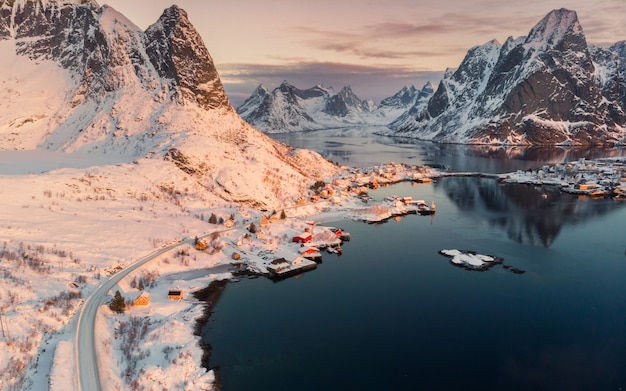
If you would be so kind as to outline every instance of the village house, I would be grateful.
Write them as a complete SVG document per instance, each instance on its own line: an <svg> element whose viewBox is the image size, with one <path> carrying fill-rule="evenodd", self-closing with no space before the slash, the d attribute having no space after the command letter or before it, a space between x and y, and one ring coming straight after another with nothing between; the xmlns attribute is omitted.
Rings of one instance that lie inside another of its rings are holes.
<svg viewBox="0 0 626 391"><path fill-rule="evenodd" d="M312 246L306 247L308 246L302 246L299 250L300 255L303 257L307 259L314 260L321 260L322 256L321 257L321 253L317 247Z"/></svg>
<svg viewBox="0 0 626 391"><path fill-rule="evenodd" d="M301 234L297 235L292 238L292 242L297 243L306 243L312 240L312 234L309 232L304 232Z"/></svg>
<svg viewBox="0 0 626 391"><path fill-rule="evenodd" d="M148 306L150 303L150 295L147 291L142 291L135 299L133 303L134 306Z"/></svg>
<svg viewBox="0 0 626 391"><path fill-rule="evenodd" d="M173 300L179 300L179 301L183 299L183 291L179 289L170 289L168 292L168 299Z"/></svg>

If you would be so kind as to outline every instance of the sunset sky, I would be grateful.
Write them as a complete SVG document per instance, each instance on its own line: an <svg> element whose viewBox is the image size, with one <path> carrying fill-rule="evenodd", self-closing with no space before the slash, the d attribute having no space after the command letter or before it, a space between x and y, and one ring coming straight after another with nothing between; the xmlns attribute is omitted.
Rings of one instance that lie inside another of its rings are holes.
<svg viewBox="0 0 626 391"><path fill-rule="evenodd" d="M187 11L190 20L201 35L216 65L233 105L238 106L261 82L270 90L285 80L304 90L319 83L337 89L349 84L360 99L372 99L377 103L409 83L421 88L428 80L436 86L446 68L457 68L469 48L497 38L502 44L508 36L518 37L524 35L551 10L565 7L576 11L589 43L604 44L626 40L626 0L529 0L519 1L497 0L277 0L176 0L100 0L99 4L109 4L143 29L155 22L165 8L175 4Z"/></svg>

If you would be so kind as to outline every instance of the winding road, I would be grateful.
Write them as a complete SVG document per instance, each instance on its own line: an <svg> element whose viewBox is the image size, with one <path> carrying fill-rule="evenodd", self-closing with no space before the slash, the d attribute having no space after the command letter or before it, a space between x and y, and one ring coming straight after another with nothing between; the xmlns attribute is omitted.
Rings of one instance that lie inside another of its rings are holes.
<svg viewBox="0 0 626 391"><path fill-rule="evenodd" d="M75 357L79 383L78 388L79 391L102 391L98 367L99 369L94 330L96 314L99 308L108 298L108 293L121 279L125 277L131 272L164 253L184 244L192 243L194 239L186 239L162 248L142 258L111 276L98 287L85 302L79 315L76 334L75 349Z"/></svg>

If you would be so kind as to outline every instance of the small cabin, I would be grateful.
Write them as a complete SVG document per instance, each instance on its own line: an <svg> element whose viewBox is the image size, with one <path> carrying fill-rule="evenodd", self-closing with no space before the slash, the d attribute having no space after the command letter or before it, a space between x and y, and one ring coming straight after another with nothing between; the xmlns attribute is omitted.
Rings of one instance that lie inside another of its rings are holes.
<svg viewBox="0 0 626 391"><path fill-rule="evenodd" d="M142 291L142 293L134 300L133 305L136 306L148 306L150 303L150 295L147 291Z"/></svg>
<svg viewBox="0 0 626 391"><path fill-rule="evenodd" d="M277 273L285 269L290 267L290 263L284 258L275 258L267 267L268 271L272 272Z"/></svg>
<svg viewBox="0 0 626 391"><path fill-rule="evenodd" d="M173 300L182 300L183 298L183 291L179 289L172 289L168 291L168 299Z"/></svg>
<svg viewBox="0 0 626 391"><path fill-rule="evenodd" d="M314 259L321 258L321 256L320 252L318 248L313 246L309 247L304 246L299 249L299 253L300 253L302 257L309 259Z"/></svg>
<svg viewBox="0 0 626 391"><path fill-rule="evenodd" d="M309 232L305 232L303 233L293 237L292 240L292 242L297 243L306 243L312 240L312 234Z"/></svg>

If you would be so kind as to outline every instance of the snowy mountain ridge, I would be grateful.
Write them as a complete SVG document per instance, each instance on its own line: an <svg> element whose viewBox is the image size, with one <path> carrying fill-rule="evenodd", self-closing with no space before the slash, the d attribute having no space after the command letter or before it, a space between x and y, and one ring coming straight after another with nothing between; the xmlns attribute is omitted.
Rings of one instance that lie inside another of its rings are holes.
<svg viewBox="0 0 626 391"><path fill-rule="evenodd" d="M164 158L181 169L181 175L189 175L226 200L257 205L280 204L285 197L294 197L306 191L307 183L334 171L335 167L313 152L293 149L267 137L241 120L231 106L211 57L200 36L189 21L185 11L175 6L166 9L156 22L143 31L121 14L109 6L98 7L95 2L20 1L3 3L0 7L0 47L2 51L0 84L6 92L0 99L0 144L2 149L42 149L67 153L73 152L126 157L130 160L144 158ZM279 183L286 177L295 179L282 182L282 190L253 178L266 178L268 183Z"/></svg>
<svg viewBox="0 0 626 391"><path fill-rule="evenodd" d="M626 57L618 51L619 43L608 49L602 49L587 44L582 28L574 11L559 9L551 12L532 28L527 36L515 39L511 37L502 45L494 40L469 50L458 69L446 73L435 93L424 108L414 108L391 124L392 134L441 142L480 144L610 144L623 143L626 126L626 106L623 99L625 93L623 72Z"/></svg>
<svg viewBox="0 0 626 391"><path fill-rule="evenodd" d="M237 108L239 115L250 124L267 133L276 133L346 127L362 125L386 125L419 102L424 103L433 92L432 85L428 82L421 91L412 86L406 86L393 96L385 99L376 107L371 101L360 99L352 90L350 86L344 86L338 93L331 87L326 87L318 85L303 91L285 81L271 91L261 84L242 105Z"/></svg>

